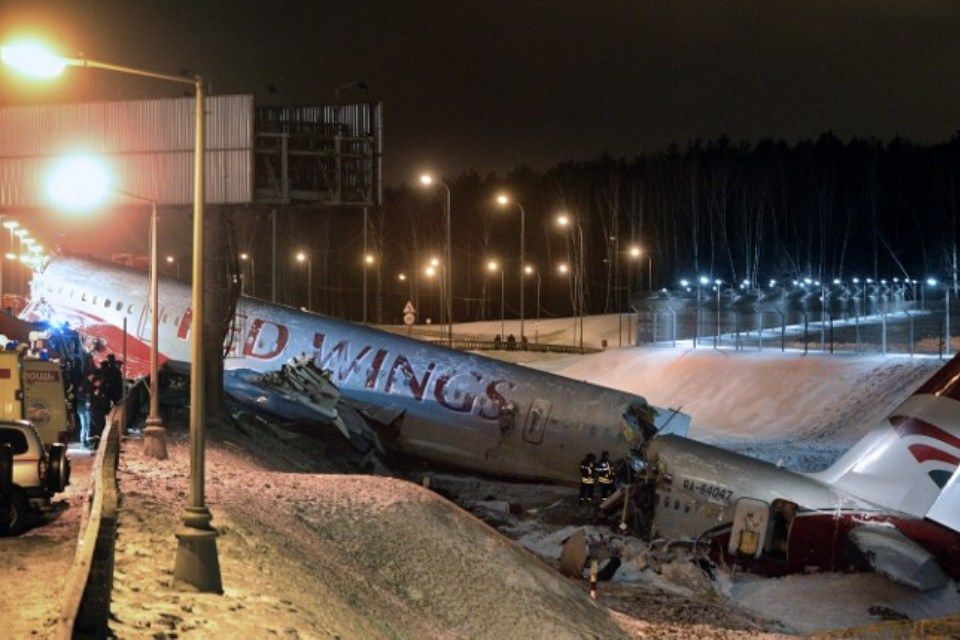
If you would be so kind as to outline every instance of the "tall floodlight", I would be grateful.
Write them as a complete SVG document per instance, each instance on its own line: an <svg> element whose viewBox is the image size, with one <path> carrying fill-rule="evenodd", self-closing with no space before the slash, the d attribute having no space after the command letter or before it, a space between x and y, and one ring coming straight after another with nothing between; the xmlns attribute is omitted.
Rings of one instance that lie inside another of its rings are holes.
<svg viewBox="0 0 960 640"><path fill-rule="evenodd" d="M299 251L295 256L295 258L298 263L305 264L307 272L307 309L311 311L313 307L312 290L312 262L309 254L303 251Z"/></svg>
<svg viewBox="0 0 960 640"><path fill-rule="evenodd" d="M501 315L501 331L500 335L502 339L506 339L505 332L505 300L504 277L504 271L496 260L490 260L487 264L487 270L491 273L495 273L499 271L501 278Z"/></svg>
<svg viewBox="0 0 960 640"><path fill-rule="evenodd" d="M190 331L191 344L190 429L191 438L190 455L191 480L187 506L182 517L183 525L177 533L178 545L174 575L204 592L222 592L222 583L216 545L217 532L211 525L212 516L205 504L204 491L205 466L204 451L205 433L204 338L204 147L205 137L204 88L201 76L189 78L97 61L83 57L69 58L56 55L37 42L21 41L0 47L0 61L24 73L41 78L52 78L62 73L67 66L92 68L189 85L193 88L195 96L194 120L195 126L193 236L192 311Z"/></svg>

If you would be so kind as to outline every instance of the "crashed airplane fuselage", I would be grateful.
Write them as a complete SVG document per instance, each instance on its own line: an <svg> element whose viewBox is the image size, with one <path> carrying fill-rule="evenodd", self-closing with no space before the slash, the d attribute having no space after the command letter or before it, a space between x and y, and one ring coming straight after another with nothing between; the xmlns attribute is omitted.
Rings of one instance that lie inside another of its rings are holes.
<svg viewBox="0 0 960 640"><path fill-rule="evenodd" d="M645 491L655 536L696 542L717 558L769 576L813 570L845 570L852 567L875 570L897 581L924 590L942 588L960 576L960 362L958 355L828 469L816 474L795 473L772 464L681 437L662 435L652 438L644 451L651 475L639 491Z"/></svg>
<svg viewBox="0 0 960 640"><path fill-rule="evenodd" d="M669 423L671 431L683 432L690 421L686 415L667 410L653 411L642 397L431 344L356 324L247 297L240 297L225 364L225 387L229 394L233 383L249 400L249 374L277 371L292 358L307 354L317 366L328 371L344 397L384 426L378 431L385 447L437 462L501 476L576 482L579 461L586 452L610 451L612 458L624 458L641 442L643 421L652 419L657 428ZM109 351L120 352L125 320L130 338L127 348L128 376L146 374L149 360L149 319L146 274L102 261L58 256L33 275L31 301L24 317L68 323L82 333L97 339ZM188 285L164 278L160 288L160 360L183 364L189 360L191 311ZM253 403L281 414L266 392Z"/></svg>

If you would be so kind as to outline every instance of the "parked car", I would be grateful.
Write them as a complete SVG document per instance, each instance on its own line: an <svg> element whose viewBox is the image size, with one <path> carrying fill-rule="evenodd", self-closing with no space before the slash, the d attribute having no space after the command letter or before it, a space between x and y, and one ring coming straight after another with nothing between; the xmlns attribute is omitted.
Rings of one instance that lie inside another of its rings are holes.
<svg viewBox="0 0 960 640"><path fill-rule="evenodd" d="M24 531L29 513L44 513L51 509L53 496L63 491L69 483L70 464L66 454L66 446L60 443L45 446L36 428L28 421L0 421L0 443L10 445L13 455L13 485L11 489L11 501L8 535L16 535Z"/></svg>

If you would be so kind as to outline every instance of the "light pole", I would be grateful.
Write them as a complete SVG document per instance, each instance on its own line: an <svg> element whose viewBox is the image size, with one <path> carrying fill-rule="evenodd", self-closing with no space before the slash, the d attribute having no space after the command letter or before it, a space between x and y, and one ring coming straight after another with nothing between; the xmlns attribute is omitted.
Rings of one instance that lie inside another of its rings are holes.
<svg viewBox="0 0 960 640"><path fill-rule="evenodd" d="M524 335L525 308L524 288L524 281L522 265L525 265L525 209L520 202L513 201L520 213L520 263L521 267L520 272L520 337L521 343ZM496 203L501 207L505 207L511 203L511 198L507 195L502 193L496 196Z"/></svg>
<svg viewBox="0 0 960 640"><path fill-rule="evenodd" d="M572 344L575 348L577 344L577 327L579 316L574 295L571 295L571 305L573 316ZM570 266L566 263L561 263L557 265L557 272L562 276L567 276L570 272Z"/></svg>
<svg viewBox="0 0 960 640"><path fill-rule="evenodd" d="M9 240L8 253L13 253L14 235L14 231L19 225L18 221L10 220L9 221L3 222L2 225L4 228L8 229L9 233ZM0 307L2 307L2 291L0 291ZM15 271L13 275L15 276Z"/></svg>
<svg viewBox="0 0 960 640"><path fill-rule="evenodd" d="M311 311L313 307L312 302L312 264L310 256L306 252L300 251L295 256L297 262L305 264L307 271L307 309Z"/></svg>
<svg viewBox="0 0 960 640"><path fill-rule="evenodd" d="M539 327L541 308L540 299L541 301L541 276L540 272L530 265L526 265L524 268L525 275L536 275L537 284L536 291L536 313L535 336L535 344L538 344ZM523 341L521 337L521 342Z"/></svg>
<svg viewBox="0 0 960 640"><path fill-rule="evenodd" d="M174 576L192 584L203 592L222 592L222 583L216 547L217 532L210 524L212 516L204 501L204 447L205 433L204 338L204 145L205 141L204 88L201 76L189 78L97 61L84 58L67 58L54 55L37 43L21 42L0 48L0 59L12 67L35 76L50 78L61 74L67 66L93 68L192 86L195 94L194 123L194 144L193 263L192 282L190 424L191 441L190 454L191 481L187 507L182 515L183 527L177 532L178 544Z"/></svg>
<svg viewBox="0 0 960 640"><path fill-rule="evenodd" d="M117 189L117 193L135 200L149 204L151 208L150 229L150 299L151 315L150 384L150 402L148 416L145 423L143 454L159 459L167 459L166 433L159 410L159 354L158 350L159 330L159 281L158 246L158 228L157 201L145 198Z"/></svg>
<svg viewBox="0 0 960 640"><path fill-rule="evenodd" d="M720 305L721 303L721 290L722 280L718 279L714 280L716 292L716 334L714 342L714 349L718 348L720 339L721 327Z"/></svg>
<svg viewBox="0 0 960 640"><path fill-rule="evenodd" d="M149 279L149 301L151 329L150 366L150 405L144 433L143 451L145 455L160 459L167 459L166 434L159 411L158 375L159 303L158 228L157 201L111 187L111 182L106 166L98 159L81 156L62 158L56 162L47 179L46 192L53 204L69 209L89 209L101 203L111 193L150 205L151 213L149 239L150 262ZM40 253L43 247L33 244L31 252Z"/></svg>
<svg viewBox="0 0 960 640"><path fill-rule="evenodd" d="M166 255L166 261L168 265L173 265L175 272L176 278L179 279L180 277L180 262L175 256L171 255Z"/></svg>
<svg viewBox="0 0 960 640"><path fill-rule="evenodd" d="M255 262L252 254L248 252L243 252L238 255L240 260L243 264L249 264L250 279L251 287L251 294L256 296L255 289L256 282L255 269ZM245 280L241 280L242 289L246 289Z"/></svg>
<svg viewBox="0 0 960 640"><path fill-rule="evenodd" d="M499 271L501 276L501 339L506 340L505 331L505 299L504 276L504 271L500 266L498 262L494 260L490 260L487 264L488 271L492 273Z"/></svg>
<svg viewBox="0 0 960 640"><path fill-rule="evenodd" d="M583 352L583 326L585 310L584 287L584 270L585 266L584 255L584 251L583 230L578 221L573 221L569 215L561 213L556 217L556 223L562 228L569 228L572 237L574 227L578 234L579 244L579 248L575 254L577 267L574 271L574 278L576 294L578 302L580 326L580 334L579 341L580 351Z"/></svg>
<svg viewBox="0 0 960 640"><path fill-rule="evenodd" d="M430 174L424 174L420 175L420 182L425 188L436 184L442 188L444 196L443 205L446 224L446 242L445 247L446 259L445 270L447 291L445 296L446 300L447 332L448 346L452 345L452 326L453 322L452 313L452 252L451 229L451 189L445 181L436 179Z"/></svg>
<svg viewBox="0 0 960 640"><path fill-rule="evenodd" d="M368 301L367 286L367 271L376 261L375 257L371 254L365 252L363 256L363 262L362 266L363 272L363 317L362 324L367 324L367 305Z"/></svg>
<svg viewBox="0 0 960 640"><path fill-rule="evenodd" d="M81 58L69 58L56 56L34 42L21 42L0 48L0 58L6 64L28 74L48 78L61 74L67 66L93 68L193 86L195 96L194 120L195 126L193 229L193 253L191 339L190 431L191 435L190 459L191 479L188 503L183 515L183 527L177 532L178 546L174 576L194 585L202 592L223 592L216 546L217 531L209 524L213 516L204 504L204 477L205 403L203 341L204 307L204 148L205 136L203 80L199 75L189 78Z"/></svg>

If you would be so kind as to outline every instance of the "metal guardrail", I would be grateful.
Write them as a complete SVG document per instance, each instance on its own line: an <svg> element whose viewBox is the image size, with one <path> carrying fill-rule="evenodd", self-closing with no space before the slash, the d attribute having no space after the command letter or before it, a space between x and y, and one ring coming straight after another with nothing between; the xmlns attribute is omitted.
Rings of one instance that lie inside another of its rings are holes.
<svg viewBox="0 0 960 640"><path fill-rule="evenodd" d="M112 585L119 494L116 473L119 460L120 440L143 392L142 382L130 389L121 401L109 413L91 471L91 481L85 497L76 554L64 587L64 598L57 624L56 636L64 640L71 638L101 638L107 635L107 623Z"/></svg>

